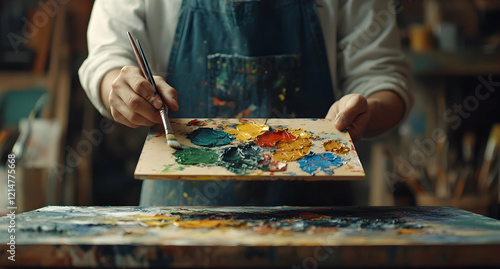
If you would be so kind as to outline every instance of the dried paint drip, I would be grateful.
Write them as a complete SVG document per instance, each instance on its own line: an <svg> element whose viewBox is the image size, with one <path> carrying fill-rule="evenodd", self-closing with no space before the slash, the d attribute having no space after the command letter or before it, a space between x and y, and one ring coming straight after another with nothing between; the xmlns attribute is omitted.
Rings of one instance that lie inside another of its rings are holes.
<svg viewBox="0 0 500 269"><path fill-rule="evenodd" d="M243 124L238 124L235 129L227 129L224 131L232 135L241 141L248 141L253 140L258 136L265 133L265 132L269 131L269 126L265 124L251 123L241 123Z"/></svg>
<svg viewBox="0 0 500 269"><path fill-rule="evenodd" d="M297 138L287 130L276 130L274 131L268 131L263 134L258 136L255 141L260 147L274 147L277 141L289 141Z"/></svg>
<svg viewBox="0 0 500 269"><path fill-rule="evenodd" d="M196 119L194 119L190 121L186 124L189 126L203 126L207 125L207 123L203 121L200 121Z"/></svg>
<svg viewBox="0 0 500 269"><path fill-rule="evenodd" d="M239 175L247 174L247 170L253 170L258 168L258 164L262 159L262 148L252 143L250 144L239 145L235 147L224 148L221 153L218 163L219 166L225 167L230 171Z"/></svg>
<svg viewBox="0 0 500 269"><path fill-rule="evenodd" d="M177 151L173 154L176 158L176 162L180 164L187 165L212 164L216 163L218 159L218 154L213 150L201 148L188 147Z"/></svg>
<svg viewBox="0 0 500 269"><path fill-rule="evenodd" d="M331 152L333 152L339 154L345 154L349 152L350 150L345 144L339 141L332 140L328 140L330 141L327 141L322 144L325 150Z"/></svg>
<svg viewBox="0 0 500 269"><path fill-rule="evenodd" d="M287 167L287 164L283 162L275 161L277 160L272 159L272 156L267 154L263 154L263 159L259 164L259 169L266 171L276 172L279 171L286 171Z"/></svg>
<svg viewBox="0 0 500 269"><path fill-rule="evenodd" d="M272 156L273 159L280 162L289 162L298 160L304 157L309 154L310 148L313 144L309 139L305 138L299 138L294 140L288 141L280 141L276 143L276 149Z"/></svg>
<svg viewBox="0 0 500 269"><path fill-rule="evenodd" d="M235 137L225 132L220 130L216 130L209 128L200 128L187 135L193 144L206 147L223 146L231 143L231 141Z"/></svg>
<svg viewBox="0 0 500 269"><path fill-rule="evenodd" d="M311 153L306 156L298 161L300 168L304 171L314 176L319 170L324 172L325 174L330 175L334 173L333 169L337 168L343 165L344 161L342 158L335 154L327 152L329 153L325 153L317 154Z"/></svg>

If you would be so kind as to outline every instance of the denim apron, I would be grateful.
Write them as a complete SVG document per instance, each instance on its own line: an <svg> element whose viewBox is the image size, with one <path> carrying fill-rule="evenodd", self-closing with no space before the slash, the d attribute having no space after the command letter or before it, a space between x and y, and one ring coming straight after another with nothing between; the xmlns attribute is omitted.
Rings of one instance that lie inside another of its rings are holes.
<svg viewBox="0 0 500 269"><path fill-rule="evenodd" d="M166 81L178 91L179 112L169 111L170 118L242 117L257 118L310 117L324 117L334 101L332 85L324 41L316 10L315 1L311 0L183 0L168 66ZM141 206L162 205L200 205L205 206L234 205L333 204L329 200L331 196L328 192L321 199L316 191L319 186L306 182L275 181L271 182L223 181L145 180L142 187Z"/></svg>

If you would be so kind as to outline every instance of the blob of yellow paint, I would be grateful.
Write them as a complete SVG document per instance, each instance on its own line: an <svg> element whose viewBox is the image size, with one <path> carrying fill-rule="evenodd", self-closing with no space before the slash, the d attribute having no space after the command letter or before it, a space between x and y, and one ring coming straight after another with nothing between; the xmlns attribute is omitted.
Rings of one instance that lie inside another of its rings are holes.
<svg viewBox="0 0 500 269"><path fill-rule="evenodd" d="M330 140L323 143L323 146L326 151L333 152L339 154L345 154L349 152L350 150L346 145L339 141L331 140Z"/></svg>
<svg viewBox="0 0 500 269"><path fill-rule="evenodd" d="M176 221L172 224L178 227L185 228L200 228L231 227L238 226L240 223L237 222L232 219L222 219L218 220L210 219L206 218L208 219L195 220L185 221Z"/></svg>
<svg viewBox="0 0 500 269"><path fill-rule="evenodd" d="M312 136L313 135L309 132L305 130L301 129L293 129L289 130L292 134L298 138L311 138Z"/></svg>
<svg viewBox="0 0 500 269"><path fill-rule="evenodd" d="M241 141L246 141L253 140L258 136L264 133L269 130L269 126L265 124L253 123L243 123L236 126L236 129L233 128L224 130L227 133L231 134Z"/></svg>
<svg viewBox="0 0 500 269"><path fill-rule="evenodd" d="M294 140L288 141L278 141L276 144L276 149L272 156L273 159L280 162L288 162L295 161L304 157L309 153L310 147L314 144L307 138L299 138Z"/></svg>

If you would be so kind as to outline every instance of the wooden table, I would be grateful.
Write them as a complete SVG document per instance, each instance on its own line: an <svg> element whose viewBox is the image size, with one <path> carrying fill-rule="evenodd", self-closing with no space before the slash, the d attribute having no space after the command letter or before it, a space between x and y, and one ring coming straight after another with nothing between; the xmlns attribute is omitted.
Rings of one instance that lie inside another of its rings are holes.
<svg viewBox="0 0 500 269"><path fill-rule="evenodd" d="M9 216L0 218L0 267L20 266L148 267L224 267L228 268L261 267L311 268L322 267L429 267L500 266L500 221L450 207L227 207L70 207L49 206L42 209L15 215L16 232L8 234ZM7 241L10 235L15 235L15 262L9 260Z"/></svg>

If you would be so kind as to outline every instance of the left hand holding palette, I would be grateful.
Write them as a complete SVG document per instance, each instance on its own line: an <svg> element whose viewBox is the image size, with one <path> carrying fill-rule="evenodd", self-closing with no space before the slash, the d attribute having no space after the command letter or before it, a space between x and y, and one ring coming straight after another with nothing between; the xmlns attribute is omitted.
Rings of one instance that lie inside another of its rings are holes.
<svg viewBox="0 0 500 269"><path fill-rule="evenodd" d="M177 138L184 149L176 150L169 147L166 141L161 126L152 127L147 137L134 174L136 179L195 180L280 180L361 180L366 176L348 132L338 132L330 120L322 119L194 119L172 119L171 123Z"/></svg>

